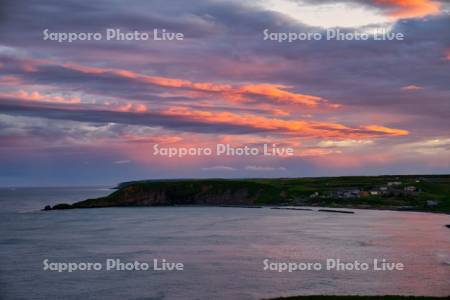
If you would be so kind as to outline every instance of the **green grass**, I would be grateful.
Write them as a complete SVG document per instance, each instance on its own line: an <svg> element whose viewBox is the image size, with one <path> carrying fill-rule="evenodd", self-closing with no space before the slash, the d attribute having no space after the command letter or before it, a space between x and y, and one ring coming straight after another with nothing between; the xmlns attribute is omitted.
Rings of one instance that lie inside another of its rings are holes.
<svg viewBox="0 0 450 300"><path fill-rule="evenodd" d="M403 207L408 207L417 210L444 212L450 212L450 175L390 175L388 176L358 176L336 177L306 178L249 179L239 179L227 180L223 179L165 180L147 181L124 183L137 189L168 189L173 191L177 197L188 197L198 193L209 193L214 194L241 189L246 189L252 197L257 197L257 204L278 204L282 203L296 205L319 205L337 207L363 207L393 209ZM386 184L391 181L401 181L403 186L414 185L422 191L416 195L412 196L382 197L378 196L361 197L356 199L312 198L308 197L315 192L322 194L327 193L333 193L338 190L354 188L367 191ZM432 208L426 206L427 199L439 201L439 206ZM207 192L203 191L205 185L211 187ZM115 193L121 193L122 189Z"/></svg>

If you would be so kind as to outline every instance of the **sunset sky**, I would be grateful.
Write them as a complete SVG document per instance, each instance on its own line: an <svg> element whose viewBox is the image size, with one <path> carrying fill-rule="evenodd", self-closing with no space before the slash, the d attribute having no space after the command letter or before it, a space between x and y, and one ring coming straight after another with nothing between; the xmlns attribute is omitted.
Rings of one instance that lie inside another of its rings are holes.
<svg viewBox="0 0 450 300"><path fill-rule="evenodd" d="M2 1L0 8L0 186L113 184L121 181L150 178L263 177L290 177L387 174L450 173L450 4L446 1L416 0L337 0L175 1L44 1ZM153 155L153 144L163 147L214 147L218 143L259 147L264 143L295 148L295 155L290 157L214 157L162 158ZM285 43L263 39L264 28L274 32L323 32L332 27L338 27L345 31L369 31L380 27L405 34L405 41L300 41ZM108 28L118 28L124 31L152 32L155 28L184 34L183 41L79 41L61 43L43 39L43 29L53 32L104 32Z"/></svg>

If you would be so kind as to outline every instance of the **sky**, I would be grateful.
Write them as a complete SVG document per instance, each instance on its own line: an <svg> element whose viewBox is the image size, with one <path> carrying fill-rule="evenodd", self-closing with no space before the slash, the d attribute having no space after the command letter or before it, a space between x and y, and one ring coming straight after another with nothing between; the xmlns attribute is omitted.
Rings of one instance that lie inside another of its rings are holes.
<svg viewBox="0 0 450 300"><path fill-rule="evenodd" d="M291 177L402 174L450 174L450 5L447 1L417 0L285 0L227 1L213 0L191 1L182 0L146 1L7 1L0 3L0 186L111 185L122 181L157 178L202 178ZM293 149L295 154L288 156L237 156L197 155L170 158L153 153L156 144L163 148L215 148L217 144L262 149L264 144ZM152 39L136 41L99 40L66 42L44 39L44 30L53 33L104 33L107 28L153 33L154 29L183 34L183 40L156 41ZM404 40L319 40L284 42L264 39L264 32L325 33L331 29L347 32L370 32L378 28L405 35Z"/></svg>

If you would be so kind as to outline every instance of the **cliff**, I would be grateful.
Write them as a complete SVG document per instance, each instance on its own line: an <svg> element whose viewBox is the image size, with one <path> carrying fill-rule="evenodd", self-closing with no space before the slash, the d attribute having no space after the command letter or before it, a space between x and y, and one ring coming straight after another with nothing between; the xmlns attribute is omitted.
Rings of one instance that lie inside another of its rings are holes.
<svg viewBox="0 0 450 300"><path fill-rule="evenodd" d="M154 181L130 182L120 185L118 190L105 197L85 200L71 204L58 204L51 208L46 206L46 210L55 209L86 208L128 206L160 206L183 205L250 205L274 202L284 198L284 193L278 188L268 184L260 183L247 180L181 180L179 181Z"/></svg>

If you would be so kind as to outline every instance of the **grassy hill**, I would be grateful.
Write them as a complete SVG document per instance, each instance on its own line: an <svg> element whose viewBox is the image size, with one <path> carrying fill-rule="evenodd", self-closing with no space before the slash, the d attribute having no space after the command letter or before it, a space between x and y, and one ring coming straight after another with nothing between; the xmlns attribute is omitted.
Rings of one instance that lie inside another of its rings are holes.
<svg viewBox="0 0 450 300"><path fill-rule="evenodd" d="M119 206L189 205L294 205L340 207L390 209L416 210L438 212L450 212L450 175L395 175L391 176L361 176L339 177L303 178L251 179L207 179L151 180L137 181L121 183L116 191L109 196L96 199L90 199L73 204L75 205L55 208L77 208Z"/></svg>

